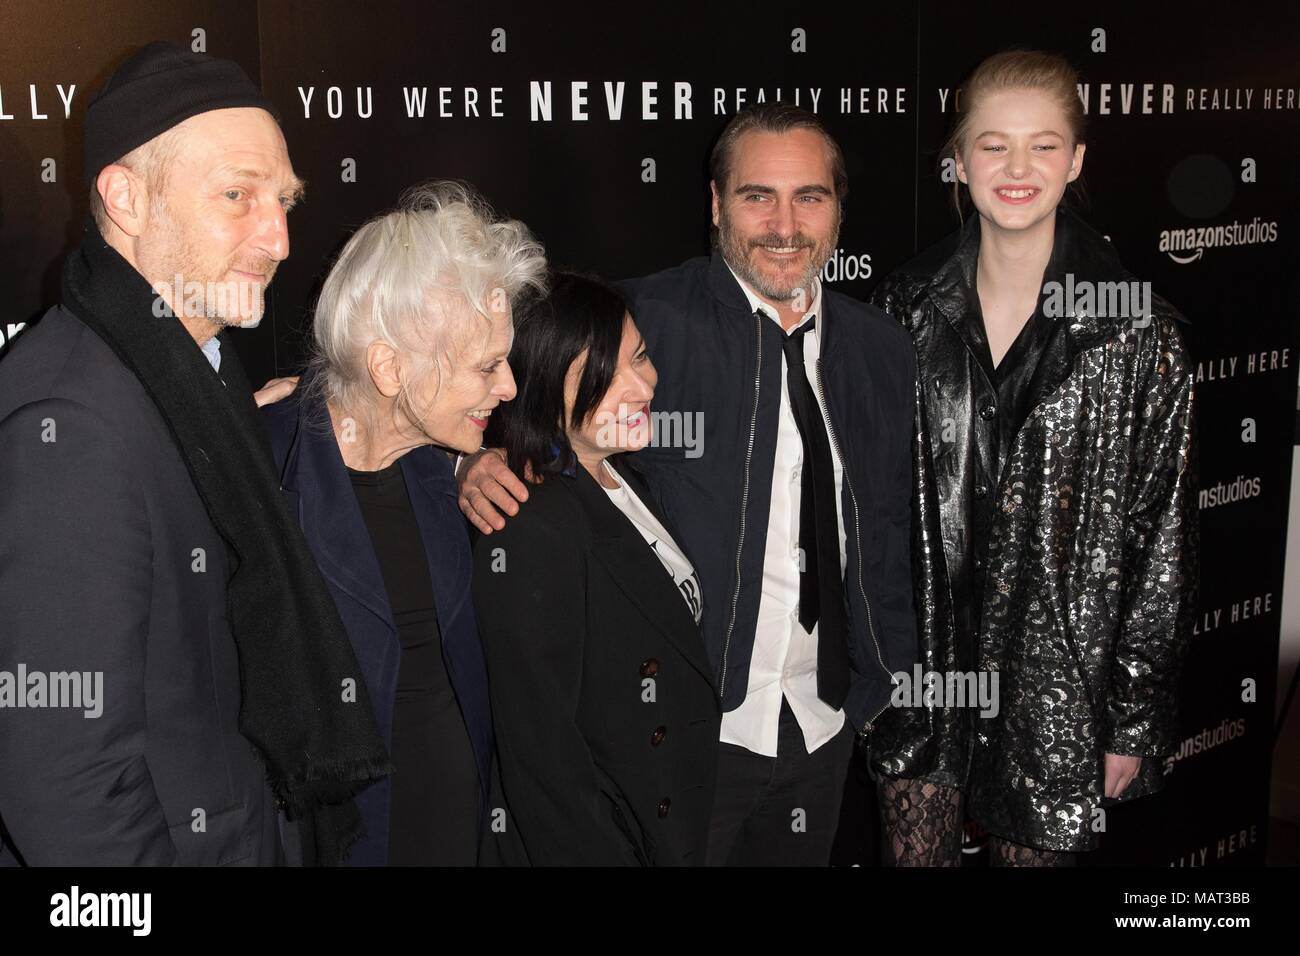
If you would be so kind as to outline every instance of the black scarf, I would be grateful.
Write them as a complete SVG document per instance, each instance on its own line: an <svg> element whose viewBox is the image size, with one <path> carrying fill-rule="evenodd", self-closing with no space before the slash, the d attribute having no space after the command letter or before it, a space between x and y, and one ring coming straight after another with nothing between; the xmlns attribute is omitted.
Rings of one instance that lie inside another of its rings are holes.
<svg viewBox="0 0 1300 956"><path fill-rule="evenodd" d="M139 380L165 420L213 524L229 547L231 573L227 589L228 616L239 655L242 696L240 729L264 764L278 804L292 821L301 819L306 860L323 865L340 864L359 833L360 817L351 796L392 769L377 730L362 675L334 605L298 525L285 503L250 387L231 348L224 349L219 379L178 318L153 313L155 296L148 282L101 238L98 228L88 220L85 239L65 264L62 287L65 307L100 336ZM355 683L354 701L344 702L344 679Z"/></svg>

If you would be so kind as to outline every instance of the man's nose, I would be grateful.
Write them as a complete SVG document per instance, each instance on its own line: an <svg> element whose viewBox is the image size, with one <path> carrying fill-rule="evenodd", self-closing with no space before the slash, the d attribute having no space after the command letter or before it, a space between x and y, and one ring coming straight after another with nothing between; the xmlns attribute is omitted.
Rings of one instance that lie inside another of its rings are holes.
<svg viewBox="0 0 1300 956"><path fill-rule="evenodd" d="M273 261L280 262L288 257L290 249L286 212L277 201L262 217L255 240L257 249Z"/></svg>
<svg viewBox="0 0 1300 956"><path fill-rule="evenodd" d="M783 238L791 238L795 232L795 211L793 203L778 199L774 204L769 220L769 228Z"/></svg>

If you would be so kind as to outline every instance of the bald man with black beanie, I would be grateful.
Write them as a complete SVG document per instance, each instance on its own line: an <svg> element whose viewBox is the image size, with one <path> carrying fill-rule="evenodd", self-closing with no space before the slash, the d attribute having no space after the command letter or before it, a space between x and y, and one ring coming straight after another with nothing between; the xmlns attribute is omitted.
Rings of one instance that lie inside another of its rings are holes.
<svg viewBox="0 0 1300 956"><path fill-rule="evenodd" d="M272 865L285 862L340 864L360 832L353 795L391 770L355 658L324 583L280 488L249 384L228 341L228 329L256 325L264 309L264 289L289 249L286 212L302 195L274 109L237 64L157 41L132 54L90 102L85 119L85 178L94 200L82 243L65 261L61 301L15 343L0 380L0 605L0 865Z"/></svg>

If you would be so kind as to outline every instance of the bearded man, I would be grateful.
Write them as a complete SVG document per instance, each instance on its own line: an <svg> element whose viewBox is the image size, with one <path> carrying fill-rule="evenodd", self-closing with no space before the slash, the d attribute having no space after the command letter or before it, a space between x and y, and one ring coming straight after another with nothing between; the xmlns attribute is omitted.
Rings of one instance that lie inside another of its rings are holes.
<svg viewBox="0 0 1300 956"><path fill-rule="evenodd" d="M156 41L129 57L88 105L83 135L90 210L83 240L64 265L61 302L18 340L0 372L0 707L0 865L264 865L285 861L337 864L360 833L353 793L389 769L358 667L330 596L278 484L250 386L232 349L221 350L226 328L256 325L264 306L263 290L289 250L286 214L301 192L274 109L236 64ZM102 689L92 708L73 706L88 688ZM4 694L4 673L25 675ZM306 826L281 827L279 811ZM51 695L54 686L82 693Z"/></svg>
<svg viewBox="0 0 1300 956"><path fill-rule="evenodd" d="M708 863L737 865L827 865L838 822L844 779L856 734L866 735L889 702L895 671L910 672L917 653L910 576L911 425L915 406L915 356L906 332L877 309L824 288L818 275L836 248L847 189L842 151L814 114L777 102L737 114L724 129L710 158L714 254L626 284L633 313L659 375L654 443L635 456L653 492L678 529L704 592L702 632L724 711ZM467 459L461 470L461 508L484 534L502 526L528 494L493 449ZM680 447L683 415L703 423L703 447ZM672 813L667 799L651 812Z"/></svg>

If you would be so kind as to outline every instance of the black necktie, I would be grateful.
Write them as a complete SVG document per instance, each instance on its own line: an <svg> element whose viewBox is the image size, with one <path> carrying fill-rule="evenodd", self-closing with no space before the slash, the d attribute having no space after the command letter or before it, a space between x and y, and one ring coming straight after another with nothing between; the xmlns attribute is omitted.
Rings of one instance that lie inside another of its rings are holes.
<svg viewBox="0 0 1300 956"><path fill-rule="evenodd" d="M790 403L803 445L799 534L799 545L804 559L800 577L799 622L808 633L818 626L818 652L817 690L819 699L838 709L842 706L849 688L848 627L840 564L837 509L832 453L820 407L805 370L803 336L815 326L815 317L783 338Z"/></svg>

